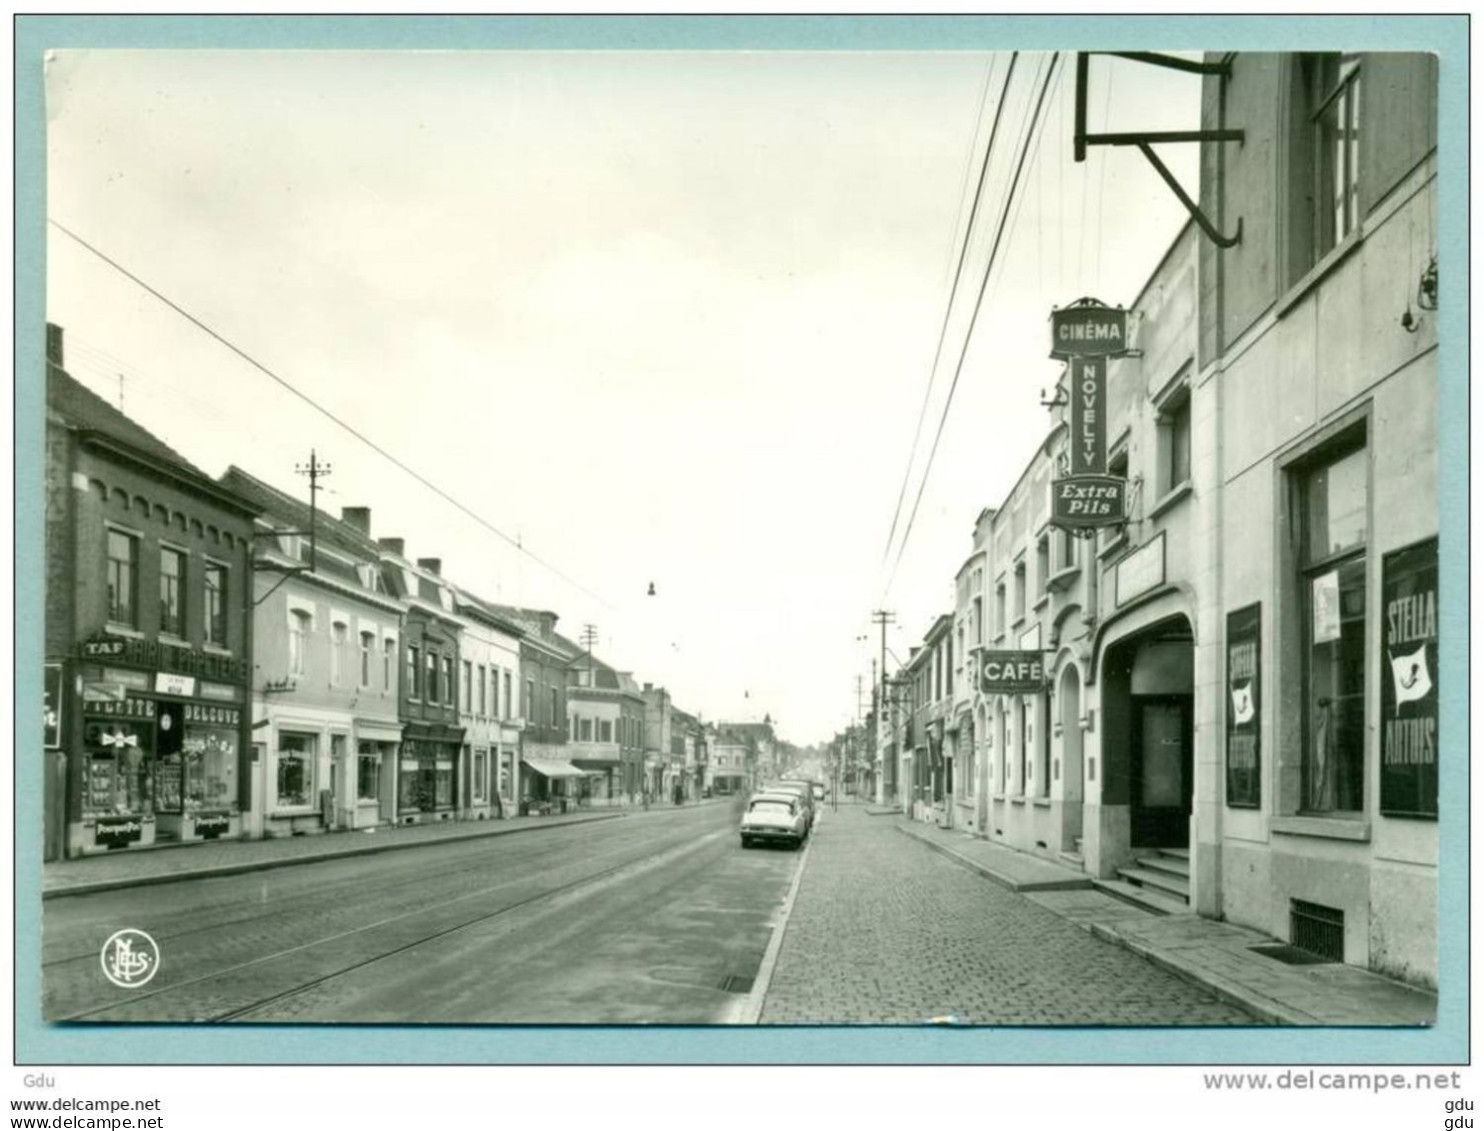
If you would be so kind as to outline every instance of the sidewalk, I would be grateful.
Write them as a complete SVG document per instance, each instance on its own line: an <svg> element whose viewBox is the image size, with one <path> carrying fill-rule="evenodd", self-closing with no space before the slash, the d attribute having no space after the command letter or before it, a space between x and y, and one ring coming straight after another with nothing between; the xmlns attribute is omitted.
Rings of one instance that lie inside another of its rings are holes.
<svg viewBox="0 0 1484 1131"><path fill-rule="evenodd" d="M1290 965L1252 949L1282 943L1257 931L1191 914L1163 915L1140 909L1094 888L1088 875L974 836L898 817L893 824L901 832L1103 939L1116 944L1246 1010L1269 1023L1308 1026L1415 1026L1436 1022L1437 996L1356 967L1333 963Z"/></svg>
<svg viewBox="0 0 1484 1131"><path fill-rule="evenodd" d="M48 863L43 866L42 899L198 878L221 876L409 848L432 843L452 842L609 820L646 811L638 806L630 808L607 808L554 817L517 817L508 819L407 826L380 826L373 829L250 841L235 840L131 850Z"/></svg>

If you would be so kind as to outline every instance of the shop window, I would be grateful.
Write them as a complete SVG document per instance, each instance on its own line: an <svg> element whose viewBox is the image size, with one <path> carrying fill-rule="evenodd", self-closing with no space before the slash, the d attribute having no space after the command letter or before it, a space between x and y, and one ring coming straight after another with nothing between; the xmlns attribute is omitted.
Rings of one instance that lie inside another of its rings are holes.
<svg viewBox="0 0 1484 1131"><path fill-rule="evenodd" d="M1158 435L1159 457L1158 493L1160 498L1187 483L1190 478L1190 431L1191 423L1189 387L1183 387L1161 404L1158 415Z"/></svg>
<svg viewBox="0 0 1484 1131"><path fill-rule="evenodd" d="M228 643L227 624L227 567L216 563L207 563L203 569L205 598L204 603L204 630L206 643L220 647L226 647Z"/></svg>
<svg viewBox="0 0 1484 1131"><path fill-rule="evenodd" d="M453 765L451 761L440 760L435 763L434 780L434 804L436 808L451 808L454 803L454 782Z"/></svg>
<svg viewBox="0 0 1484 1131"><path fill-rule="evenodd" d="M185 627L183 593L186 570L185 553L169 548L162 548L160 557L159 594L159 629L161 633L179 637L183 636Z"/></svg>
<svg viewBox="0 0 1484 1131"><path fill-rule="evenodd" d="M233 806L237 798L238 735L232 724L236 712L231 709L180 704L182 733L179 750L168 752L162 741L156 768L155 805L157 811L176 813L198 813L207 809L225 809Z"/></svg>
<svg viewBox="0 0 1484 1131"><path fill-rule="evenodd" d="M344 661L348 640L348 628L345 623L337 621L332 623L331 630L330 679L331 686L338 687L342 685L344 680Z"/></svg>
<svg viewBox="0 0 1484 1131"><path fill-rule="evenodd" d="M382 768L382 754L377 743L362 740L358 745L357 774L357 797L359 801L374 802L379 800Z"/></svg>
<svg viewBox="0 0 1484 1131"><path fill-rule="evenodd" d="M360 632L360 653L359 686L364 689L370 687L372 654L374 649L375 635L370 632Z"/></svg>
<svg viewBox="0 0 1484 1131"><path fill-rule="evenodd" d="M138 538L120 531L109 529L107 537L107 582L108 620L112 623L133 628L138 628L137 614Z"/></svg>
<svg viewBox="0 0 1484 1131"><path fill-rule="evenodd" d="M421 655L420 650L417 646L409 645L407 651L408 662L406 676L408 698L420 699L422 694Z"/></svg>
<svg viewBox="0 0 1484 1131"><path fill-rule="evenodd" d="M314 800L314 777L317 736L305 733L280 732L278 736L278 750L276 788L277 806L282 807L298 807L311 805Z"/></svg>
<svg viewBox="0 0 1484 1131"><path fill-rule="evenodd" d="M599 727L598 741L604 743L613 743L613 724L611 720L600 720Z"/></svg>
<svg viewBox="0 0 1484 1131"><path fill-rule="evenodd" d="M1313 813L1363 811L1366 734L1366 555L1368 499L1368 460L1364 446L1330 455L1326 462L1303 469L1295 476L1300 538L1299 579L1303 631L1304 727L1302 791L1302 810Z"/></svg>
<svg viewBox="0 0 1484 1131"><path fill-rule="evenodd" d="M289 654L290 674L297 676L305 674L306 669L307 640L312 626L312 620L309 614L300 609L291 609L289 616Z"/></svg>
<svg viewBox="0 0 1484 1131"><path fill-rule="evenodd" d="M82 809L86 817L146 814L152 811L152 794L149 777L152 764L153 737L156 730L154 701L127 699L124 704L125 718L113 715L85 718L83 727L85 756L81 769Z"/></svg>
<svg viewBox="0 0 1484 1131"><path fill-rule="evenodd" d="M420 756L420 742L416 740L405 740L402 745L398 777L398 811L419 811L429 806L425 803L423 790L424 778Z"/></svg>

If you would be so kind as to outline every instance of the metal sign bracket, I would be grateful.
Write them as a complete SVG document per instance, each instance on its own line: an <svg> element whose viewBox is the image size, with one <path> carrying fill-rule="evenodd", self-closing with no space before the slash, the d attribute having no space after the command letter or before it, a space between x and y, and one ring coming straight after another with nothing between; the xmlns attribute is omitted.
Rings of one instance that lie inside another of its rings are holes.
<svg viewBox="0 0 1484 1131"><path fill-rule="evenodd" d="M1245 131L1238 129L1106 133L1088 134L1086 112L1088 60L1092 52L1078 52L1076 68L1074 143L1074 162L1085 162L1087 147L1099 145L1116 146L1133 146L1139 149L1169 187L1192 218L1211 241L1224 250L1240 243L1243 222L1238 218L1235 230L1230 236L1223 235L1179 183L1151 147L1160 143L1245 142ZM1137 62L1203 75L1229 76L1230 66L1225 62L1195 62L1155 52L1098 52Z"/></svg>

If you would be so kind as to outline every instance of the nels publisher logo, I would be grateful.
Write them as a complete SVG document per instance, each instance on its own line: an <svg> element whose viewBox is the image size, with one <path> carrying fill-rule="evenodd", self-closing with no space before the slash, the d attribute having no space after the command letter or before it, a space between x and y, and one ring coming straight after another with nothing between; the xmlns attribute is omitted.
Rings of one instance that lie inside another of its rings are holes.
<svg viewBox="0 0 1484 1131"><path fill-rule="evenodd" d="M157 972L160 962L159 947L146 932L134 929L124 929L113 934L104 944L100 958L104 974L112 983L123 988L137 988L149 982Z"/></svg>

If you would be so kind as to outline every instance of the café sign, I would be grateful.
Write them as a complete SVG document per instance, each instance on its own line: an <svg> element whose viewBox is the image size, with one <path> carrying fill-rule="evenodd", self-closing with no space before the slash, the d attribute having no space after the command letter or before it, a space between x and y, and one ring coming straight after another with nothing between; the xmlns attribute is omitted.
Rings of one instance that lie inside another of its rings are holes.
<svg viewBox="0 0 1484 1131"><path fill-rule="evenodd" d="M1020 694L1040 692L1045 687L1044 654L1038 650L988 650L981 653L980 664L980 688L984 694Z"/></svg>
<svg viewBox="0 0 1484 1131"><path fill-rule="evenodd" d="M1053 310L1051 315L1052 333L1051 357L1061 359L1076 357L1105 357L1122 355L1128 348L1128 311L1098 305L1076 305Z"/></svg>
<svg viewBox="0 0 1484 1131"><path fill-rule="evenodd" d="M1121 524L1126 520L1126 479L1104 475L1085 475L1052 480L1052 524L1067 529L1085 529Z"/></svg>

